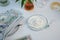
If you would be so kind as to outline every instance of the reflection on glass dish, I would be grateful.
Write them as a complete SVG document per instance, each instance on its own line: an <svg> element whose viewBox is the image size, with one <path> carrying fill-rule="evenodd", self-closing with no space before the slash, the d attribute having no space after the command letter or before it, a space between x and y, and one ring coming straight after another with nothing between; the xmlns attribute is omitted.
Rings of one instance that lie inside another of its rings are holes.
<svg viewBox="0 0 60 40"><path fill-rule="evenodd" d="M60 2L52 2L51 5L51 9L55 10L60 11Z"/></svg>
<svg viewBox="0 0 60 40"><path fill-rule="evenodd" d="M47 28L48 27L48 23L47 19L43 16L39 15L33 15L35 16L31 16L28 20L28 25L31 29L36 30L42 30L43 28Z"/></svg>

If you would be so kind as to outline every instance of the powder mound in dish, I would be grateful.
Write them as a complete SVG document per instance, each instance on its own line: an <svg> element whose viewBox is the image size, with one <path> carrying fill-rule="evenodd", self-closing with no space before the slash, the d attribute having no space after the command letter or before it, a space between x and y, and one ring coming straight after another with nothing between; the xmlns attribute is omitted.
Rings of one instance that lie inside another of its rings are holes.
<svg viewBox="0 0 60 40"><path fill-rule="evenodd" d="M28 20L28 25L33 28L38 29L40 29L46 27L46 26L48 23L46 18L42 16L37 16L39 15L35 16L37 15L30 17Z"/></svg>

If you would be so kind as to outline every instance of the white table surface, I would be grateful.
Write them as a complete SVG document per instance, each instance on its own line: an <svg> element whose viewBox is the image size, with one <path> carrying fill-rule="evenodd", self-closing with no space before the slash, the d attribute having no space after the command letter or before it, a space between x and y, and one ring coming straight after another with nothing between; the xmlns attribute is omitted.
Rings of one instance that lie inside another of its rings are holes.
<svg viewBox="0 0 60 40"><path fill-rule="evenodd" d="M11 1L10 4L7 6L6 7L2 7L0 6L0 13L7 11L7 10L10 10L10 9L20 10L22 13L25 19L24 25L22 26L22 28L19 28L19 30L13 35L12 36L6 38L6 40L14 40L18 38L20 38L26 36L26 35L30 35L31 36L32 40L60 40L60 12L54 11L50 9L50 4L52 1L60 1L60 0L50 0L47 2L47 5L44 6L43 8L40 8L37 6L37 7L36 6L34 10L31 11L26 11L26 10L20 8L20 6L14 2L14 0L12 0L12 1L10 0ZM39 14L42 15L48 18L47 18L50 26L48 28L40 31L33 31L33 30L31 30L28 27L26 23L27 20L26 20L30 16L35 14ZM39 0L40 1L40 0ZM38 7L38 8L37 7Z"/></svg>

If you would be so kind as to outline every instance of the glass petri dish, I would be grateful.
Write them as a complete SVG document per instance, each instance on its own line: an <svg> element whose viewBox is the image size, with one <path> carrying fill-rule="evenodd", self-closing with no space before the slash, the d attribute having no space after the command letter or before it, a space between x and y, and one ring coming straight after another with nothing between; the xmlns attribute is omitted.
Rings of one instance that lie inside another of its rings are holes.
<svg viewBox="0 0 60 40"><path fill-rule="evenodd" d="M18 15L14 13L10 10L10 11L5 12L7 13L2 13L0 16L0 24L5 24L10 25L18 16Z"/></svg>
<svg viewBox="0 0 60 40"><path fill-rule="evenodd" d="M41 8L45 7L49 1L50 0L37 0L35 3L35 5L38 9Z"/></svg>
<svg viewBox="0 0 60 40"><path fill-rule="evenodd" d="M51 5L51 9L53 10L60 11L60 3L58 2L52 2Z"/></svg>
<svg viewBox="0 0 60 40"><path fill-rule="evenodd" d="M8 0L0 0L0 6L5 6L9 5L10 1Z"/></svg>
<svg viewBox="0 0 60 40"><path fill-rule="evenodd" d="M30 29L35 30L36 31L41 30L48 27L48 22L47 18L41 15L34 15L30 17L29 16L27 23Z"/></svg>

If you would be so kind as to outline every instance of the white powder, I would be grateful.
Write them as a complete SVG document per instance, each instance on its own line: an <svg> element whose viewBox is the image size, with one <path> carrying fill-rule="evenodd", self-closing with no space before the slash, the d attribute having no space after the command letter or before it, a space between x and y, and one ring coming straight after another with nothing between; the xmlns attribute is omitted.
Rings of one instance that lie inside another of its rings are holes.
<svg viewBox="0 0 60 40"><path fill-rule="evenodd" d="M28 21L29 26L34 27L32 28L37 28L37 29L45 27L47 25L47 21L45 17L41 16L33 16L29 18Z"/></svg>

